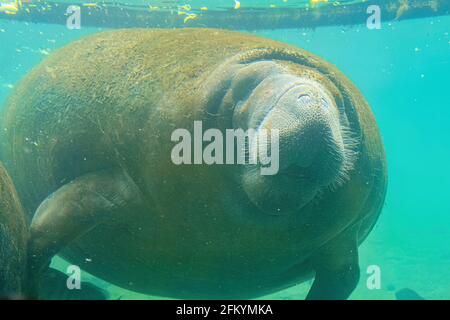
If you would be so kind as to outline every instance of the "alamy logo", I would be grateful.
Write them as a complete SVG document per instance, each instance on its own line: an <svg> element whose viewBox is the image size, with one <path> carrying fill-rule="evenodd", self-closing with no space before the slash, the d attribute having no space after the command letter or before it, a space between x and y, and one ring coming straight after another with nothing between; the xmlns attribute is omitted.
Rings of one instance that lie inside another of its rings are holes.
<svg viewBox="0 0 450 320"><path fill-rule="evenodd" d="M367 268L367 273L368 277L367 278L366 285L369 290L373 290L377 289L377 290L381 289L381 268L377 265L369 265Z"/></svg>
<svg viewBox="0 0 450 320"><path fill-rule="evenodd" d="M69 30L80 29L81 27L81 8L75 5L71 5L67 8L66 13L69 16L66 20L66 26Z"/></svg>
<svg viewBox="0 0 450 320"><path fill-rule="evenodd" d="M370 15L367 19L366 25L369 30L377 29L381 29L381 8L377 5L369 5L366 11L368 15L369 13Z"/></svg>
<svg viewBox="0 0 450 320"><path fill-rule="evenodd" d="M245 130L241 129L226 129L225 136L219 129L211 128L203 132L202 121L194 121L194 132L193 137L187 129L178 129L174 130L171 136L171 142L178 142L173 148L171 154L172 162L177 165L198 164L216 165L230 164L253 165L260 164L260 175L274 175L278 173L279 167L279 131L276 129L269 130L263 129L256 130L252 129Z"/></svg>
<svg viewBox="0 0 450 320"><path fill-rule="evenodd" d="M66 285L69 290L73 290L75 289L80 290L81 288L81 270L79 266L73 265L69 265L67 268L66 272L68 275L67 282L66 280Z"/></svg>

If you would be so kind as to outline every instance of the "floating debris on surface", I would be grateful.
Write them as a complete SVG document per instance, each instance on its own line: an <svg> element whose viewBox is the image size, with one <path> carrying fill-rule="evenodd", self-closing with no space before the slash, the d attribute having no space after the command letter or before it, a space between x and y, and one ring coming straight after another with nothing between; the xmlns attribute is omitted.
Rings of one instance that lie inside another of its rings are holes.
<svg viewBox="0 0 450 320"><path fill-rule="evenodd" d="M342 25L363 25L367 20L360 17L367 15L367 0L273 0L257 1L223 0L214 4L205 2L193 3L187 1L160 1L154 0L148 3L99 2L95 1L77 0L70 4L80 6L86 13L83 17L83 26L113 28L128 28L133 27L158 28L204 27L237 30L259 30L283 28L314 28L323 26ZM71 14L66 12L67 5L57 0L0 0L0 19L15 20L37 23L45 23L65 25L67 17ZM383 13L383 21L387 22L391 21L448 15L450 11L450 2L446 0L386 0L380 3L380 8Z"/></svg>
<svg viewBox="0 0 450 320"><path fill-rule="evenodd" d="M311 7L312 5L313 7L319 5L319 4L323 4L328 3L328 0L310 0Z"/></svg>
<svg viewBox="0 0 450 320"><path fill-rule="evenodd" d="M191 5L187 4L185 5L180 6L180 9L187 11L190 11L192 9Z"/></svg>
<svg viewBox="0 0 450 320"><path fill-rule="evenodd" d="M22 6L22 4L21 0L15 0L13 1L5 1L7 2L1 1L0 4L0 13L3 13L9 15L14 15L18 13Z"/></svg>
<svg viewBox="0 0 450 320"><path fill-rule="evenodd" d="M197 19L198 15L197 17L197 14L191 13L190 14L189 13L185 19L184 18L184 23L187 23L188 21Z"/></svg>
<svg viewBox="0 0 450 320"><path fill-rule="evenodd" d="M85 3L83 4L82 5L82 6L87 7L95 7L99 6L95 3Z"/></svg>

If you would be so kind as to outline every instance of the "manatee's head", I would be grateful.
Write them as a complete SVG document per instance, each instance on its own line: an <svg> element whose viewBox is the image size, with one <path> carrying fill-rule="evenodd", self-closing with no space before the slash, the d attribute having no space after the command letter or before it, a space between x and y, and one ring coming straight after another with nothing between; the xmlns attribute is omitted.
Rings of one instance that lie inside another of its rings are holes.
<svg viewBox="0 0 450 320"><path fill-rule="evenodd" d="M326 86L312 77L293 74L275 62L262 61L252 63L240 68L233 79L232 88L235 103L233 117L233 128L254 129L255 134L246 147L250 158L255 163L244 165L240 177L243 188L251 202L264 212L271 214L282 214L295 212L311 202L323 189L337 185L346 179L354 161L354 151L355 143L344 112L339 109L333 96Z"/></svg>

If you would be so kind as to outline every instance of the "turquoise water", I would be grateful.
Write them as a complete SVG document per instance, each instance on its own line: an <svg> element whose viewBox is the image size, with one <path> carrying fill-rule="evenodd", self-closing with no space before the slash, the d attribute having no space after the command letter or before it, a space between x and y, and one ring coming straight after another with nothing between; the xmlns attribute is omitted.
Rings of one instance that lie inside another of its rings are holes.
<svg viewBox="0 0 450 320"><path fill-rule="evenodd" d="M386 147L389 166L389 188L385 206L377 225L360 249L361 280L351 299L393 299L395 290L407 287L416 291L426 299L450 299L450 170L450 131L449 127L450 115L450 16L435 18L387 23L383 24L381 30L369 30L363 26L319 28L315 30L278 30L256 32L261 36L282 41L307 49L338 66L357 86L369 102L376 116ZM62 26L30 24L0 20L0 107L4 103L17 81L50 52L84 35L99 31L95 29L68 30ZM370 265L378 265L381 269L381 290L367 290L365 269ZM268 296L277 299L303 299L310 284L306 283ZM151 298L120 289L92 277L92 281L108 289L112 298ZM58 268L64 268L63 260L55 259L53 263Z"/></svg>

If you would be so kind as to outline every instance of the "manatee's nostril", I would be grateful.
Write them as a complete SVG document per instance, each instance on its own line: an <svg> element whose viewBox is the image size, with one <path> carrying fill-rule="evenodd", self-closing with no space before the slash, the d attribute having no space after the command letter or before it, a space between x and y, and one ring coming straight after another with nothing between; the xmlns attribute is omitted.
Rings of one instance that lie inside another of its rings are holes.
<svg viewBox="0 0 450 320"><path fill-rule="evenodd" d="M329 108L329 104L327 100L323 98L321 99L322 105L323 107L327 109Z"/></svg>
<svg viewBox="0 0 450 320"><path fill-rule="evenodd" d="M307 94L301 94L298 96L298 100L307 100L309 97L309 95Z"/></svg>
<svg viewBox="0 0 450 320"><path fill-rule="evenodd" d="M298 103L300 107L307 106L311 104L311 96L309 94L303 93L304 94L300 94L297 99L298 99Z"/></svg>

